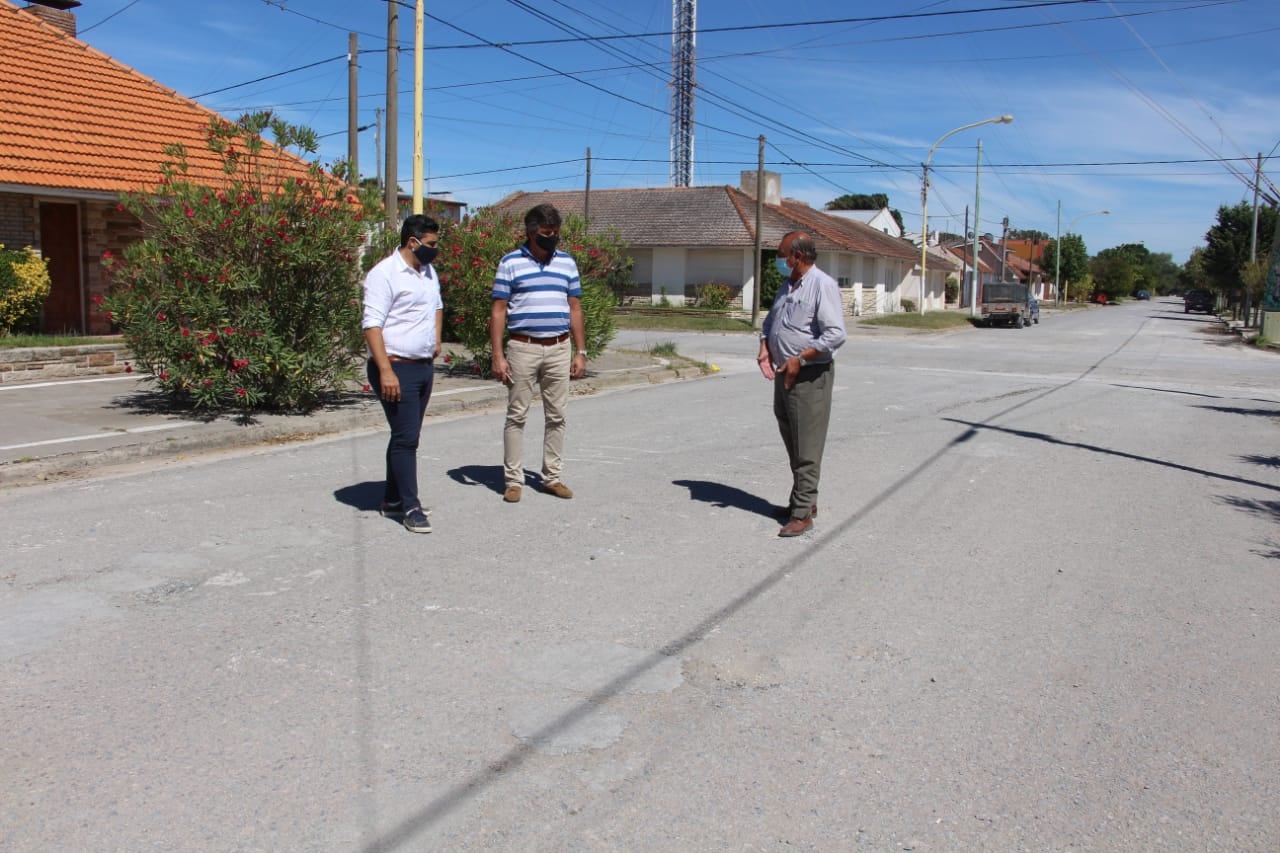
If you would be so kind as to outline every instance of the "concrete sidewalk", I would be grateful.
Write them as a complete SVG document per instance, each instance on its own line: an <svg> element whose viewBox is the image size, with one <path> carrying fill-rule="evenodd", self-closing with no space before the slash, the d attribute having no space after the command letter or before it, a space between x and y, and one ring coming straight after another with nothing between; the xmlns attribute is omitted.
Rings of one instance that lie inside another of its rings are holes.
<svg viewBox="0 0 1280 853"><path fill-rule="evenodd" d="M376 397L357 386L307 415L257 414L248 423L229 415L207 418L193 412L168 410L145 378L115 376L0 386L0 488L24 485L90 473L104 467L143 460L163 460L230 448L297 441L346 432L383 429L386 423ZM686 359L660 359L642 351L608 350L589 364L586 378L574 381L571 393L576 396L625 385L658 383L701 375L702 367ZM506 389L496 382L465 374L450 375L446 365L439 363L428 418L505 406Z"/></svg>

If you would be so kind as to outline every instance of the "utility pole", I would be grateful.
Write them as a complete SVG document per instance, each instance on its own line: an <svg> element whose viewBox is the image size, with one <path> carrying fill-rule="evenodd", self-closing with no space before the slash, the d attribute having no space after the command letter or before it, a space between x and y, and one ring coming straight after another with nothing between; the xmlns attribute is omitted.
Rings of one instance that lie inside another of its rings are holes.
<svg viewBox="0 0 1280 853"><path fill-rule="evenodd" d="M585 224L589 229L590 213L590 195L591 183L592 161L591 148L587 146L586 153L586 170L584 200L584 216Z"/></svg>
<svg viewBox="0 0 1280 853"><path fill-rule="evenodd" d="M349 34L348 69L348 183L358 188L360 181L358 162L358 151L359 147L358 134L358 45L357 34L353 32Z"/></svg>
<svg viewBox="0 0 1280 853"><path fill-rule="evenodd" d="M375 157L377 185L380 190L384 190L383 175L382 146L383 123L382 118L383 111L380 107L375 109Z"/></svg>
<svg viewBox="0 0 1280 853"><path fill-rule="evenodd" d="M390 1L387 5L387 57L386 108L387 116L385 186L384 199L386 222L393 229L398 227L398 177L397 173L398 93L398 4Z"/></svg>
<svg viewBox="0 0 1280 853"><path fill-rule="evenodd" d="M965 301L966 283L962 282L957 295L957 307L963 308ZM963 240L968 238L969 230L969 206L966 204L965 212L964 229L962 233L962 246ZM970 275L972 275L972 266ZM963 250L962 252L962 260L963 258Z"/></svg>
<svg viewBox="0 0 1280 853"><path fill-rule="evenodd" d="M1257 255L1257 244L1259 212L1258 202L1259 198L1259 188L1261 177L1262 154L1258 153L1255 174L1255 179L1253 183L1253 200L1252 223L1250 245L1250 264L1251 268L1256 265ZM1252 309L1247 281L1244 282L1242 303L1243 311L1243 323L1246 328L1250 326L1250 315Z"/></svg>
<svg viewBox="0 0 1280 853"><path fill-rule="evenodd" d="M765 136L761 134L758 138L758 162L756 176L756 197L755 240L753 266L753 285L751 323L753 328L757 327L759 318L762 282L762 226L764 183L764 166Z"/></svg>
<svg viewBox="0 0 1280 853"><path fill-rule="evenodd" d="M1007 216L1002 219L1002 229L1000 259L1000 282L1005 281L1006 275L1007 238L1008 232L1009 220Z"/></svg>
<svg viewBox="0 0 1280 853"><path fill-rule="evenodd" d="M980 137L977 142L977 162L975 174L975 195L972 270L970 307L971 317L977 317L977 310L979 286L979 256L981 221L980 216L980 182L982 155L982 141Z"/></svg>
<svg viewBox="0 0 1280 853"><path fill-rule="evenodd" d="M424 0L417 0L415 7L414 78L414 109L413 176L412 209L414 214L423 214L423 62Z"/></svg>

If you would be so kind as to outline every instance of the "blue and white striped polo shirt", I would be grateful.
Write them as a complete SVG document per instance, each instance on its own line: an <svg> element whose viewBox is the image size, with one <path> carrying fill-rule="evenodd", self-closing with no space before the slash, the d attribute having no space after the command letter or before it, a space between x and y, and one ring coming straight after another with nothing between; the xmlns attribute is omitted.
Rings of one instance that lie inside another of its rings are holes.
<svg viewBox="0 0 1280 853"><path fill-rule="evenodd" d="M508 302L508 330L533 337L555 337L570 331L569 297L581 297L579 270L573 258L565 252L557 251L544 266L530 252L526 244L502 257L497 269L492 294L493 299L502 299Z"/></svg>

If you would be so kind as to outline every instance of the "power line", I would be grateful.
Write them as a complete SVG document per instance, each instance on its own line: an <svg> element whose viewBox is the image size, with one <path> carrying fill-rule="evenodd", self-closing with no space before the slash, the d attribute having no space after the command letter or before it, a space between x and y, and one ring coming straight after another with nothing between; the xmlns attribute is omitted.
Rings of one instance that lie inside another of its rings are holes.
<svg viewBox="0 0 1280 853"><path fill-rule="evenodd" d="M1058 6L1071 6L1097 3L1101 0L1043 0L1016 6L1001 6L922 13L907 13L849 18L699 28L699 35L788 29L831 25L896 21L1016 11ZM501 48L538 46L669 37L676 33L672 29L640 33L626 33L598 36L581 36L569 38L514 41L488 44L487 46ZM438 45L426 49L434 51L478 48L487 45L459 44L455 45ZM403 0L384 0L409 8L416 8ZM427 16L442 24L448 23L429 14Z"/></svg>

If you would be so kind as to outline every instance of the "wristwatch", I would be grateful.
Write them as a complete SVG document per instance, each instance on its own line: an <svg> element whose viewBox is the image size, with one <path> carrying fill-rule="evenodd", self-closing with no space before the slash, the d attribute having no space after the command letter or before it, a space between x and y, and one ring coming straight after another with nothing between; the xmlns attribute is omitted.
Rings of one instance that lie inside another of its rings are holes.
<svg viewBox="0 0 1280 853"><path fill-rule="evenodd" d="M797 356L798 363L801 368L806 367L810 362L802 356Z"/></svg>

